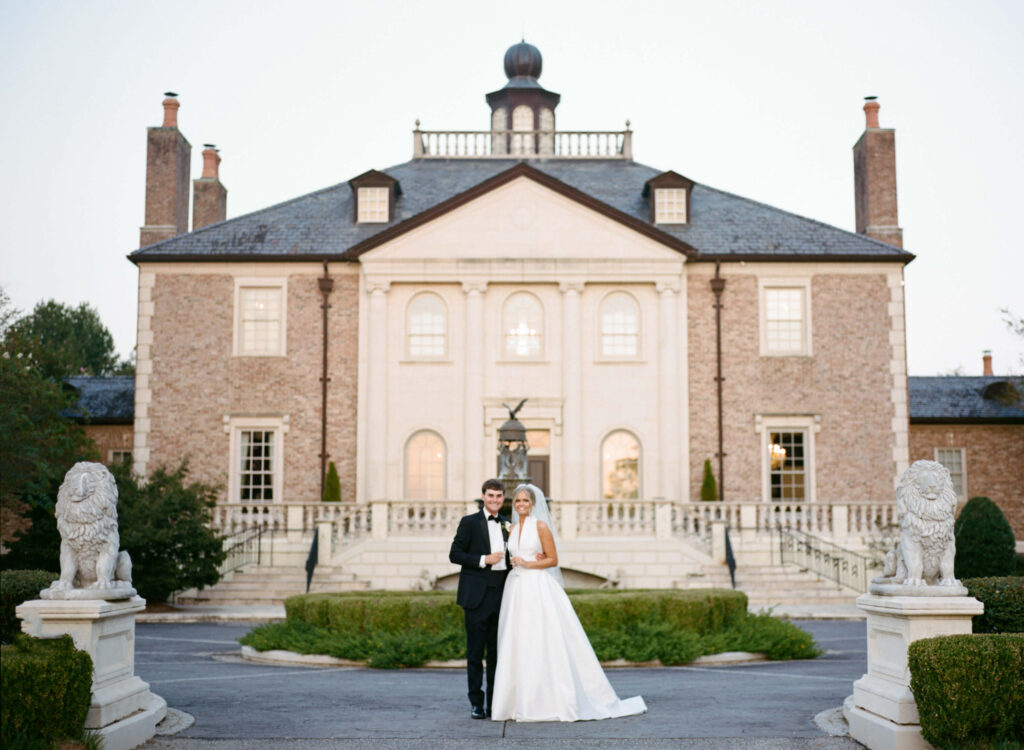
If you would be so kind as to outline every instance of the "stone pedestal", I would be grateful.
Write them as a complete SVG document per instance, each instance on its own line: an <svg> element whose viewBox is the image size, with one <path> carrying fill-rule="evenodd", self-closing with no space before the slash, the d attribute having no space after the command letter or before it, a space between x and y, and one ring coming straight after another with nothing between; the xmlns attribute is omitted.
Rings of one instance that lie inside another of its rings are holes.
<svg viewBox="0 0 1024 750"><path fill-rule="evenodd" d="M126 750L144 742L153 736L156 725L166 713L166 701L150 693L148 684L134 674L135 628L135 614L145 609L145 600L138 596L122 600L34 600L25 602L16 608L16 614L22 621L22 631L34 637L51 638L66 634L71 635L76 647L90 654L94 665L91 703L86 720L85 728L96 730L103 736L105 750Z"/></svg>
<svg viewBox="0 0 1024 750"><path fill-rule="evenodd" d="M844 715L850 727L850 736L872 750L927 750L933 747L921 737L917 706L910 689L910 674L908 666L908 647L915 640L937 636L972 633L972 617L983 612L983 605L975 598L964 596L885 596L865 594L856 599L858 607L867 613L868 673L854 683L854 693L844 702Z"/></svg>

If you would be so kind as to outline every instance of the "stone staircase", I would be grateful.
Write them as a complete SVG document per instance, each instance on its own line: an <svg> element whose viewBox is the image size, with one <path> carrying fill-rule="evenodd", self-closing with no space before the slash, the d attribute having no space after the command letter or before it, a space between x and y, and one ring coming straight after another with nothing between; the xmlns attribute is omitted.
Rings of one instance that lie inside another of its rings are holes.
<svg viewBox="0 0 1024 750"><path fill-rule="evenodd" d="M736 570L736 589L747 593L749 606L755 609L784 605L853 605L859 593L809 571L786 565L764 565L747 567L739 566ZM700 572L676 581L676 588L732 588L728 568L724 565L705 565Z"/></svg>
<svg viewBox="0 0 1024 750"><path fill-rule="evenodd" d="M228 574L215 585L202 590L190 589L178 593L174 603L185 605L265 605L282 604L288 597L306 592L306 569L300 566L257 566L253 565ZM310 587L310 593L369 590L370 583L336 567L317 565Z"/></svg>

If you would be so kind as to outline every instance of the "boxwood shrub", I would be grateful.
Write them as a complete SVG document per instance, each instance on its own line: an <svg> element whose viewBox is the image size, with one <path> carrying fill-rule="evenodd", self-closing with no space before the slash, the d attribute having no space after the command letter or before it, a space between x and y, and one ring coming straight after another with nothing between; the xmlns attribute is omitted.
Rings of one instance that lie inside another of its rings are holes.
<svg viewBox="0 0 1024 750"><path fill-rule="evenodd" d="M961 582L967 587L969 594L983 603L985 608L984 614L973 617L973 633L1024 633L1024 578L1013 576L965 579Z"/></svg>
<svg viewBox="0 0 1024 750"><path fill-rule="evenodd" d="M3 696L0 712L0 741L3 747L46 750L65 740L81 740L84 736L84 725L91 699L93 661L87 653L76 650L70 636L65 635L55 639L39 639L19 634L12 644L0 646L0 686Z"/></svg>
<svg viewBox="0 0 1024 750"><path fill-rule="evenodd" d="M908 660L911 676L911 688L917 704L923 737L938 747L982 747L999 742L1011 743L1024 737L1024 634L993 634L989 635L953 635L920 640L909 645Z"/></svg>
<svg viewBox="0 0 1024 750"><path fill-rule="evenodd" d="M17 606L25 601L38 598L39 592L59 578L58 574L37 570L0 570L0 637L3 643L10 643L21 628L20 623L15 612Z"/></svg>

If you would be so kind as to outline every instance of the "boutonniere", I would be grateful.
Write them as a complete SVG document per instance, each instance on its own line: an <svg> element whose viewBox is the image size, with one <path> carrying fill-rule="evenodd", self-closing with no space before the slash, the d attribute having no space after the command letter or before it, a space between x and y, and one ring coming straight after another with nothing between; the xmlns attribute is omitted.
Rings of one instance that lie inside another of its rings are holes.
<svg viewBox="0 0 1024 750"><path fill-rule="evenodd" d="M507 536L510 532L510 523L506 520L501 520L500 524L503 531Z"/></svg>

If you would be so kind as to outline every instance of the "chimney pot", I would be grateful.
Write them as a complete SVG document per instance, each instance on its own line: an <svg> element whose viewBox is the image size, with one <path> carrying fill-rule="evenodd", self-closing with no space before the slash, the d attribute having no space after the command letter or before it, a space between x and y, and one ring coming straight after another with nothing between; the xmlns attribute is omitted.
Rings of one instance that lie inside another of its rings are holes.
<svg viewBox="0 0 1024 750"><path fill-rule="evenodd" d="M866 128L871 129L876 129L880 127L879 123L878 114L880 107L874 96L865 97L866 101L864 108L866 119Z"/></svg>
<svg viewBox="0 0 1024 750"><path fill-rule="evenodd" d="M988 376L992 376L993 374L991 350L983 350L983 375Z"/></svg>
<svg viewBox="0 0 1024 750"><path fill-rule="evenodd" d="M180 103L177 99L177 95L173 92L165 92L165 98L162 103L164 110L164 118L162 127L172 127L177 128L177 113Z"/></svg>
<svg viewBox="0 0 1024 750"><path fill-rule="evenodd" d="M205 148L202 153L203 159L203 169L201 177L205 179L207 178L218 179L219 175L219 164L221 160L218 151L213 144L204 144Z"/></svg>

